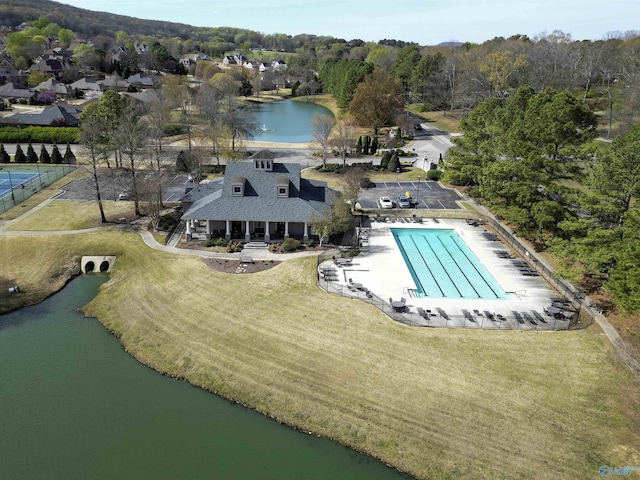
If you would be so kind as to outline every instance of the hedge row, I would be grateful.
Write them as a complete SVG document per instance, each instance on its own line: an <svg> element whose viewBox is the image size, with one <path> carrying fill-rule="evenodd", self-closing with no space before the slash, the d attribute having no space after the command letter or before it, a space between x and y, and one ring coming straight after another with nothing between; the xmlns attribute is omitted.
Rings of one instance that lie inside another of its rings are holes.
<svg viewBox="0 0 640 480"><path fill-rule="evenodd" d="M30 142L35 143L60 144L77 144L80 131L78 127L42 127L32 126L26 127L4 126L0 128L0 143L26 143Z"/></svg>

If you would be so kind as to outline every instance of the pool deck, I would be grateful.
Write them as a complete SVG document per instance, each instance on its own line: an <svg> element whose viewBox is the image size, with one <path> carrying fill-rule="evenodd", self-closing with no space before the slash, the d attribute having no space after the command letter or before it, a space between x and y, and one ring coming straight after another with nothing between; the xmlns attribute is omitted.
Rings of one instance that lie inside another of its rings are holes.
<svg viewBox="0 0 640 480"><path fill-rule="evenodd" d="M426 219L421 224L400 222L390 223L373 222L370 229L363 230L368 237L368 245L364 245L359 256L354 258L352 264L338 267L338 282L348 286L350 279L385 301L405 298L408 314L418 319L418 324L434 326L493 328L533 328L540 329L567 328L568 320L560 320L544 314L544 309L551 305L553 297L557 296L539 276L525 276L512 259L499 257L496 251L511 252L505 244L485 237L486 229L482 226L468 225L464 220ZM391 228L415 229L454 229L500 285L510 296L506 299L417 298L411 294L417 287L391 232ZM484 312L504 316L506 320L500 321L488 319ZM432 315L425 319L417 315L418 309L431 310ZM439 308L449 316L448 320L438 314ZM543 321L533 315L533 310L542 315ZM472 322L464 314L464 309L471 314ZM524 313L524 318L518 318L513 312Z"/></svg>

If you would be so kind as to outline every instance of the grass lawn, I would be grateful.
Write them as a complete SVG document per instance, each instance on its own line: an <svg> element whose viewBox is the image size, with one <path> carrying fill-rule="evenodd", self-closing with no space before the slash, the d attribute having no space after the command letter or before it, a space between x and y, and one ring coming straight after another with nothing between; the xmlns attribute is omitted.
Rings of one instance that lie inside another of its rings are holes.
<svg viewBox="0 0 640 480"><path fill-rule="evenodd" d="M40 204L47 199L58 193L60 187L74 180L86 177L90 174L85 168L79 167L74 171L63 177L49 186L33 195L9 210L0 215L0 223L3 220L12 220Z"/></svg>
<svg viewBox="0 0 640 480"><path fill-rule="evenodd" d="M54 200L10 227L6 230L21 231L44 231L67 230L78 230L100 226L101 224L98 203L94 201L70 200ZM133 212L133 202L123 201L119 202L111 201L103 201L103 206L107 220L113 220Z"/></svg>
<svg viewBox="0 0 640 480"><path fill-rule="evenodd" d="M367 304L323 293L314 283L315 258L287 261L267 271L249 275L224 274L211 269L198 259L152 251L133 233L103 232L71 236L17 237L0 236L0 279L13 278L26 291L57 288L75 260L84 254L109 254L117 256L112 275L86 309L119 337L128 352L159 371L182 378L283 421L362 450L421 478L595 478L600 465L640 465L640 387L634 383L597 327L575 332L507 332L410 328L394 322Z"/></svg>
<svg viewBox="0 0 640 480"><path fill-rule="evenodd" d="M449 133L458 133L458 127L459 119L453 117L446 112L442 111L435 111L421 112L417 110L417 105L412 105L408 108L411 113L424 119L424 121L433 124L436 128Z"/></svg>

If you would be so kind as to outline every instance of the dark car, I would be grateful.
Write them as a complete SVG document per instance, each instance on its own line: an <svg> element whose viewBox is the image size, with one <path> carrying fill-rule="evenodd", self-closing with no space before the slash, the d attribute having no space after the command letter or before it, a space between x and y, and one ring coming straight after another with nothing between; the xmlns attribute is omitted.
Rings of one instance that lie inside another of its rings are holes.
<svg viewBox="0 0 640 480"><path fill-rule="evenodd" d="M415 123L414 125L414 129L417 130L422 130L422 125L419 123Z"/></svg>

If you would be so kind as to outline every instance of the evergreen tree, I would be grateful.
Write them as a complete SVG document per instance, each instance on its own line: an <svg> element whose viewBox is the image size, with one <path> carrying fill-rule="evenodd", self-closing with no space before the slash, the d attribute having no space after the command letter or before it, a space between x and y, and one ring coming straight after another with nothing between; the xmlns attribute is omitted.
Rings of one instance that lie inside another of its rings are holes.
<svg viewBox="0 0 640 480"><path fill-rule="evenodd" d="M57 144L54 144L51 156L51 162L56 165L61 164L63 159L61 154L58 148Z"/></svg>
<svg viewBox="0 0 640 480"><path fill-rule="evenodd" d="M387 168L390 171L394 172L398 169L400 168L400 163L399 158L396 152L394 152L389 161Z"/></svg>
<svg viewBox="0 0 640 480"><path fill-rule="evenodd" d="M19 143L16 148L16 152L14 156L14 162L17 163L26 163L27 159Z"/></svg>
<svg viewBox="0 0 640 480"><path fill-rule="evenodd" d="M29 142L27 150L27 155L28 163L38 163L38 156L35 151L33 147L31 142Z"/></svg>
<svg viewBox="0 0 640 480"><path fill-rule="evenodd" d="M370 150L369 154L373 155L377 152L378 146L378 140L377 136L374 136L371 143Z"/></svg>
<svg viewBox="0 0 640 480"><path fill-rule="evenodd" d="M66 150L64 156L64 163L69 164L74 164L76 163L76 159L75 155L71 149L69 143L67 143Z"/></svg>
<svg viewBox="0 0 640 480"><path fill-rule="evenodd" d="M392 152L388 151L387 151L382 155L381 162L381 166L386 169L387 168L388 168L389 163L392 156Z"/></svg>
<svg viewBox="0 0 640 480"><path fill-rule="evenodd" d="M361 154L363 150L363 148L362 150L363 144L362 137L359 137L356 146L356 152L357 154Z"/></svg>
<svg viewBox="0 0 640 480"><path fill-rule="evenodd" d="M8 153L6 151L4 146L1 142L0 145L0 163L7 164L5 163L10 163L10 157Z"/></svg>
<svg viewBox="0 0 640 480"><path fill-rule="evenodd" d="M50 164L51 163L51 159L50 155L46 149L45 145L43 144L41 148L40 159L40 163L46 164Z"/></svg>
<svg viewBox="0 0 640 480"><path fill-rule="evenodd" d="M366 155L370 154L369 153L370 143L370 139L368 135L365 135L363 139L362 149L362 153L363 153Z"/></svg>

